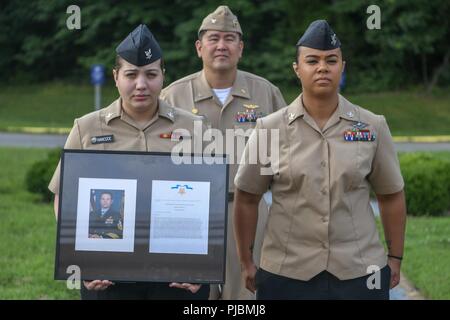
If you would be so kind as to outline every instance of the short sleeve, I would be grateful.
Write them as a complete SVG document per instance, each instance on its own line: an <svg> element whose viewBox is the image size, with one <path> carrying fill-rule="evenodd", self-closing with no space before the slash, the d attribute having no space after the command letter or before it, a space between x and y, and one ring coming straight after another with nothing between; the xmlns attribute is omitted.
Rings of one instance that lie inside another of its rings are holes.
<svg viewBox="0 0 450 320"><path fill-rule="evenodd" d="M261 143L266 143L268 148L271 144L266 142L271 140L266 138L266 135L259 133L263 131L262 124L262 120L258 119L255 127L251 134L244 150L234 182L237 188L246 192L259 195L265 193L268 189L272 180L273 174L270 169L270 163L264 163L262 160L259 149ZM258 141L262 138L261 142ZM264 150L268 150L265 147Z"/></svg>
<svg viewBox="0 0 450 320"><path fill-rule="evenodd" d="M174 105L174 101L170 99L170 95L168 94L167 93L168 89L167 87L163 89L162 90L160 93L159 98L164 101L168 103L168 104L173 106Z"/></svg>
<svg viewBox="0 0 450 320"><path fill-rule="evenodd" d="M279 88L274 86L272 90L273 108L272 112L273 111L274 112L286 106L286 103Z"/></svg>
<svg viewBox="0 0 450 320"><path fill-rule="evenodd" d="M395 148L389 128L384 117L380 116L379 126L377 131L378 135L378 144L372 164L372 170L368 177L368 179L373 189L376 194L390 194L398 192L402 190L404 186L404 182L401 173L399 162Z"/></svg>
<svg viewBox="0 0 450 320"><path fill-rule="evenodd" d="M65 144L64 149L82 149L81 138L79 130L78 122L79 121L75 120L74 125L70 132ZM60 177L60 162L59 162L57 167L50 182L48 186L48 188L52 193L57 194L59 193Z"/></svg>

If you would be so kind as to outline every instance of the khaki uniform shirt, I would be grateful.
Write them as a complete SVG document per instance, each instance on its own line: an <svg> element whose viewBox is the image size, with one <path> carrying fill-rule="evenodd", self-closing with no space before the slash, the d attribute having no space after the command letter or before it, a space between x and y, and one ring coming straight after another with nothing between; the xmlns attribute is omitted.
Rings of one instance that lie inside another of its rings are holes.
<svg viewBox="0 0 450 320"><path fill-rule="evenodd" d="M140 126L124 112L121 106L121 99L119 98L106 108L100 110L86 115L74 121L74 125L63 148L70 149L107 150L130 151L139 151L170 152L180 141L171 135L172 131L178 129L186 129L190 134L191 138L189 143L202 138L194 136L194 120L203 121L200 117L195 116L181 109L170 106L165 102L161 100L158 101L158 114L144 126ZM49 185L49 189L55 194L59 192L60 169L59 164ZM113 142L107 143L99 143L95 144L94 137L113 135Z"/></svg>
<svg viewBox="0 0 450 320"><path fill-rule="evenodd" d="M222 150L216 150L216 152L221 154L228 153L230 161L230 191L234 191L234 179L242 153L246 139L254 127L257 122L238 122L237 117L238 113L253 109L258 116L265 116L285 106L286 104L278 88L265 79L250 73L238 70L237 75L229 96L223 105L214 93L207 81L203 71L198 72L178 80L171 84L162 91L160 97L171 105L175 105L188 111L194 113L203 118L206 125L210 127L220 129L224 134L226 129L243 129L234 132L235 141L234 155L230 152L226 152L226 144L230 145L231 141L224 142ZM242 148L238 149L238 141L242 141Z"/></svg>
<svg viewBox="0 0 450 320"><path fill-rule="evenodd" d="M401 191L404 185L392 139L385 119L351 103L341 96L336 110L321 131L314 120L306 111L299 96L292 104L273 114L258 120L256 128L249 140L244 155L248 160L249 151L257 142L257 129L279 129L279 160L272 156L268 166L271 171L269 175L260 175L261 169L268 169L258 161L241 165L235 179L236 187L249 193L262 194L271 186L273 198L262 249L261 267L269 272L305 281L326 270L342 280L351 279L367 275L367 266L376 265L381 268L386 265L386 254L380 242L372 209L369 202L370 187L377 194L391 194ZM343 134L359 121L366 125L366 129L376 136L375 141L346 141ZM269 155L273 155L275 151L270 149Z"/></svg>

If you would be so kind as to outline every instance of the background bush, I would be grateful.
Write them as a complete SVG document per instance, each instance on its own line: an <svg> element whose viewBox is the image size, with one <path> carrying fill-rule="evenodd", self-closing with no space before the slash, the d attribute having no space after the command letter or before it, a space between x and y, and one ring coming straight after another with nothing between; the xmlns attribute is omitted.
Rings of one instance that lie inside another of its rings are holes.
<svg viewBox="0 0 450 320"><path fill-rule="evenodd" d="M400 155L400 163L401 169L405 183L405 189L407 208L408 214L415 215L441 215L450 209L450 161L441 158L436 156L431 153L409 153Z"/></svg>
<svg viewBox="0 0 450 320"><path fill-rule="evenodd" d="M40 195L42 200L48 202L52 201L53 195L48 189L48 185L52 177L61 155L61 149L59 148L57 149L52 149L48 154L45 160L38 161L33 164L28 171L25 178L25 181L28 192L29 191Z"/></svg>

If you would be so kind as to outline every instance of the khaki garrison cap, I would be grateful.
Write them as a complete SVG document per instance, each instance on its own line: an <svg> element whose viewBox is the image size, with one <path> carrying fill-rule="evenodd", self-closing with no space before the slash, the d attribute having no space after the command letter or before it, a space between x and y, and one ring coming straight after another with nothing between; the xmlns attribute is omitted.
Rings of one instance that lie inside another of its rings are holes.
<svg viewBox="0 0 450 320"><path fill-rule="evenodd" d="M199 34L203 31L209 30L213 30L227 32L235 32L243 35L240 25L237 18L231 11L228 6L223 5L218 7L215 11L208 15L203 21L199 29L198 34Z"/></svg>

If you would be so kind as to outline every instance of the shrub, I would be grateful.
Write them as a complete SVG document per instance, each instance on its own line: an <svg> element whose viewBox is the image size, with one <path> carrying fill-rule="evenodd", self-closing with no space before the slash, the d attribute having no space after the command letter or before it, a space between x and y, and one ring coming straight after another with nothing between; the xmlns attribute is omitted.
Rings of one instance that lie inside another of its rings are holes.
<svg viewBox="0 0 450 320"><path fill-rule="evenodd" d="M25 180L26 186L28 191L39 194L43 201L50 202L52 198L53 194L48 190L48 186L61 155L61 149L57 148L59 149L54 149L49 152L46 159L36 162L31 166L26 175Z"/></svg>
<svg viewBox="0 0 450 320"><path fill-rule="evenodd" d="M450 207L450 161L438 158L431 153L409 153L400 155L400 163L401 169L405 183L405 189L407 209L408 214L415 215L440 215L446 212Z"/></svg>

